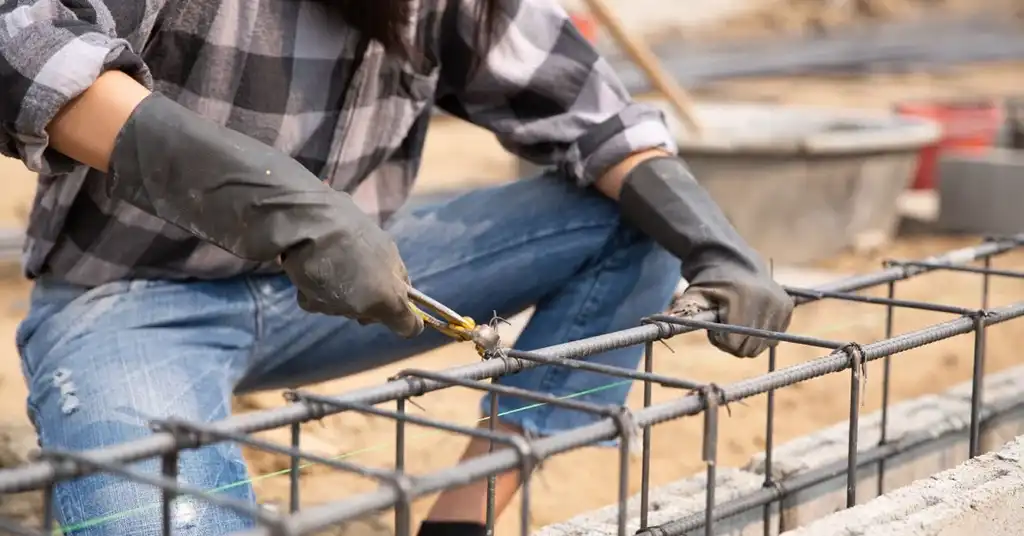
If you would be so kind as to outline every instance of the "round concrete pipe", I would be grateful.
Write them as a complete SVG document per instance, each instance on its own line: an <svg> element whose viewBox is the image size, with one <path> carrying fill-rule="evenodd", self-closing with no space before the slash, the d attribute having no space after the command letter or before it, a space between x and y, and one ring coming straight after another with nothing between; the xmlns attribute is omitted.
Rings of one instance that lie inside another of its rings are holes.
<svg viewBox="0 0 1024 536"><path fill-rule="evenodd" d="M899 221L897 199L913 179L920 149L939 140L940 126L929 120L858 110L783 106L767 104L700 104L695 111L706 132L700 139L691 139L665 102L651 101L663 109L678 139L681 155L740 232L767 257L782 263L802 263L824 259L845 249L879 246L892 238Z"/></svg>

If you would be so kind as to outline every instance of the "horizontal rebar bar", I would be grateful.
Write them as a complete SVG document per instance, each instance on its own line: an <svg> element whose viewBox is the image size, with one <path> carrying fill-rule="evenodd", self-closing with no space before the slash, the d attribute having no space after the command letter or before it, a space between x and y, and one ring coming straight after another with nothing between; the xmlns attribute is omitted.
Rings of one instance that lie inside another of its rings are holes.
<svg viewBox="0 0 1024 536"><path fill-rule="evenodd" d="M896 307L900 308L913 309L961 315L971 315L976 310L965 308L912 300L884 298L847 293L833 292L827 292L784 286L785 290L792 296L819 299L830 299Z"/></svg>
<svg viewBox="0 0 1024 536"><path fill-rule="evenodd" d="M734 402L776 389L846 369L852 365L846 352L838 351L816 359L721 387L722 403ZM297 514L284 522L290 530L297 533L310 533L370 513L392 507L398 499L391 490L381 490L311 508ZM414 498L462 485L515 468L517 462L516 455L506 451L497 451L418 478L409 491ZM974 331L974 319L962 317L884 340L861 346L864 361L869 361L904 352L935 342ZM533 442L534 451L544 458L616 437L618 432L615 423L609 418L593 424ZM705 405L700 394L691 394L676 400L638 410L634 414L634 423L640 427L656 424L684 416L698 414ZM995 325L1024 315L1024 301L988 311L986 325ZM264 529L244 533L253 536L268 534Z"/></svg>
<svg viewBox="0 0 1024 536"><path fill-rule="evenodd" d="M552 357L537 353L514 350L507 350L506 355L513 358L569 368L596 372L615 377L627 378L640 381L647 381L665 387L690 390L702 387L704 383L645 372L638 372L634 370L580 360Z"/></svg>
<svg viewBox="0 0 1024 536"><path fill-rule="evenodd" d="M911 277L950 265L959 265L1006 252L1024 242L1024 233L1011 237L998 239L923 259L918 266L893 266L871 274L850 277L815 288L824 292L851 292ZM564 358L576 358L660 339L695 330L688 327L649 324L536 350L535 354ZM50 461L42 461L0 471L0 494L39 489L51 482L85 474L89 468L75 464L57 464ZM311 409L302 404L291 404L283 407L236 415L209 425L215 428L234 433L253 433L312 419ZM165 454L179 448L175 436L169 433L156 433L150 436L126 443L87 451L89 458L100 463L111 462L128 463ZM395 400L415 393L420 394L447 387L441 382L396 380L381 385L357 390L341 395L336 399L364 404L375 404ZM498 358L445 370L446 375L467 379L483 379L503 375L538 366L540 363L511 358ZM615 426L606 420L571 433L548 438L551 452L559 452L591 441L615 437ZM700 404L690 397L673 405L653 406L642 411L647 423L653 424L694 411L689 404ZM751 393L763 392L757 389L787 385L785 381L779 383L780 376L769 375L752 381L761 381L753 387L739 383L734 388L754 389ZM824 367L819 375L845 368L845 357L832 357L841 362L818 365ZM703 321L715 321L717 312L707 312L691 317ZM474 464L493 463L493 456L513 456L499 453L474 460ZM436 484L426 478L419 485L429 487ZM797 303L817 301L813 298L796 298ZM373 503L374 494L365 499ZM677 413L680 409L681 403L684 413Z"/></svg>

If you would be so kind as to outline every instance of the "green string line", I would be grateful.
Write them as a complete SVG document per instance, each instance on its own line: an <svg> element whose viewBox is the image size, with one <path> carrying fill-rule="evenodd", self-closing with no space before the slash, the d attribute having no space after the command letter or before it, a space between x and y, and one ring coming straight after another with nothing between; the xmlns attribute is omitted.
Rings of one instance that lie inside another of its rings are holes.
<svg viewBox="0 0 1024 536"><path fill-rule="evenodd" d="M86 520L66 527L54 529L53 536L66 535L76 531L101 525L160 507L162 503L150 504L119 512ZM223 486L207 490L208 493L218 493L271 478L286 475L293 471L289 468L260 475L228 484ZM371 452L378 451L390 447L390 443L382 443L377 445L355 450L330 458L334 460L342 460ZM612 383L558 398L565 399L575 398L627 384L632 383L632 379ZM536 403L497 414L501 417L544 406L547 403ZM317 464L312 462L305 462L298 466L299 471ZM484 417L477 420L478 423L487 421L490 417Z"/></svg>

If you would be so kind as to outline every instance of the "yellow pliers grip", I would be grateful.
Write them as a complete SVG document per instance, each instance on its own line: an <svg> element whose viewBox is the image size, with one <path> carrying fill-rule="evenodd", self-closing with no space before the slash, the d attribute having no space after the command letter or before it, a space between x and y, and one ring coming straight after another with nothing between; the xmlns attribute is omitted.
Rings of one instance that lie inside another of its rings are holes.
<svg viewBox="0 0 1024 536"><path fill-rule="evenodd" d="M499 339L496 330L490 326L478 326L472 318L461 315L434 299L411 287L408 294L412 307L416 313L420 315L425 324L445 335L460 341L466 341L474 343L479 354L484 357L498 349Z"/></svg>
<svg viewBox="0 0 1024 536"><path fill-rule="evenodd" d="M462 316L441 303L410 287L408 294L414 310L420 315L425 324L450 337L460 340L468 341L472 340L472 331L477 327L472 318Z"/></svg>

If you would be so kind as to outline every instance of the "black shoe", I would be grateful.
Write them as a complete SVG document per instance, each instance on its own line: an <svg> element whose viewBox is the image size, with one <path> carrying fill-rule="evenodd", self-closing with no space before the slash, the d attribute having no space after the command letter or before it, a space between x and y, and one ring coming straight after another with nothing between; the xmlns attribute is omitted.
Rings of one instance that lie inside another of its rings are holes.
<svg viewBox="0 0 1024 536"><path fill-rule="evenodd" d="M486 536L486 526L483 524L468 522L432 521L423 521L416 536Z"/></svg>

